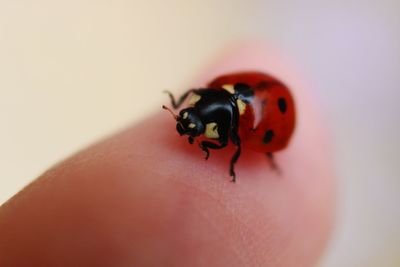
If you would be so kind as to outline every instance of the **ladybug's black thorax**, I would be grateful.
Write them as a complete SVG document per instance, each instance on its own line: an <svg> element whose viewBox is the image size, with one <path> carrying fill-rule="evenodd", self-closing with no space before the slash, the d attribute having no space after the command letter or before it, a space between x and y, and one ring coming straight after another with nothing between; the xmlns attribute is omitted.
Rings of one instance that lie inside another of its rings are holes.
<svg viewBox="0 0 400 267"><path fill-rule="evenodd" d="M223 90L208 89L204 89L204 91L202 92L200 100L194 106L197 111L199 115L205 122L211 119L216 119L215 116L217 116L219 112L223 112L222 113L230 111L233 107L233 103L232 99L233 95Z"/></svg>

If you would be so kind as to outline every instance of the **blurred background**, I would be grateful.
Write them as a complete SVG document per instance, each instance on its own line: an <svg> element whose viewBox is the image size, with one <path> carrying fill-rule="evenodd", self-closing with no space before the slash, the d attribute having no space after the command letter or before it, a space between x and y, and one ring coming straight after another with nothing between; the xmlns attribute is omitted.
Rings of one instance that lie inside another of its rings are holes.
<svg viewBox="0 0 400 267"><path fill-rule="evenodd" d="M226 47L240 40L262 39L283 51L313 83L332 123L339 180L337 229L327 252L321 263L323 267L400 266L400 128L399 86L400 82L400 4L399 0L377 1L356 0L336 1L306 0L302 1L211 0L195 1L176 0L168 1L102 1L2 0L0 7L0 205L48 167L86 145L148 115L165 102L165 95L160 93L164 88L179 90Z"/></svg>

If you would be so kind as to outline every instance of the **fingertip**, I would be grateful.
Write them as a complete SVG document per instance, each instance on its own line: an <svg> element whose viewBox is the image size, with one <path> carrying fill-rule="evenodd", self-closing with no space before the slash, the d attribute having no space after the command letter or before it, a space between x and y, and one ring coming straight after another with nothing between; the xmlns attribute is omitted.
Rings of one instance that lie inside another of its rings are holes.
<svg viewBox="0 0 400 267"><path fill-rule="evenodd" d="M228 169L233 147L213 153L208 161L204 160L202 152L196 145L191 145L175 132L175 124L168 113L160 112L144 121L81 152L56 167L11 201L13 204L0 212L0 235L5 242L0 243L0 266L5 259L7 263L31 263L66 266L79 262L98 266L105 262L112 266L123 265L175 265L192 266L204 264L210 266L242 266L246 265L263 266L312 266L320 255L328 239L332 223L334 200L334 176L328 155L330 151L321 122L306 85L281 53L263 44L246 43L229 49L205 70L191 86L202 86L218 75L236 71L255 70L271 73L289 85L295 97L298 121L295 133L288 147L276 155L276 161L283 174L279 175L271 169L264 155L248 151L237 164L237 182L231 184ZM41 255L37 252L42 248L46 249Z"/></svg>

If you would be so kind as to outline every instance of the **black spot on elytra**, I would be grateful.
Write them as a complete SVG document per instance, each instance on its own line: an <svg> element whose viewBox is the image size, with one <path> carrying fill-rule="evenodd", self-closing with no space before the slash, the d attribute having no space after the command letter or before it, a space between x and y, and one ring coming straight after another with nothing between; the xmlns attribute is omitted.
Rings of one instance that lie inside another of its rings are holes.
<svg viewBox="0 0 400 267"><path fill-rule="evenodd" d="M263 143L266 144L270 143L272 140L274 136L274 132L273 130L269 130L265 132L263 139Z"/></svg>
<svg viewBox="0 0 400 267"><path fill-rule="evenodd" d="M278 104L280 112L283 114L287 111L287 104L285 99L281 97L281 98L278 99Z"/></svg>

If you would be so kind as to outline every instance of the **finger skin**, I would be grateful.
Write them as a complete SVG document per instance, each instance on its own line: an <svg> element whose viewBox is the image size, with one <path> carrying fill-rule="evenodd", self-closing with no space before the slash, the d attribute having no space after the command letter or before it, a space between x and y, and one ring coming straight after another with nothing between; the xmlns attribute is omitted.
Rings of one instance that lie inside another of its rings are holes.
<svg viewBox="0 0 400 267"><path fill-rule="evenodd" d="M160 112L144 121L75 155L51 169L0 208L0 266L286 266L313 266L318 260L328 239L332 225L334 205L334 177L331 164L331 156L323 123L309 95L310 91L304 87L293 71L282 62L281 57L260 46L244 45L228 52L205 72L195 84L202 85L219 74L237 70L257 70L271 72L291 86L296 101L298 121L294 136L288 148L276 155L276 160L283 172L279 175L271 169L264 155L245 150L236 167L238 179L236 184L231 183L228 171L229 159L233 152L232 147L219 151L211 151L210 159L206 162L201 150L177 135L173 121L168 113Z"/></svg>

